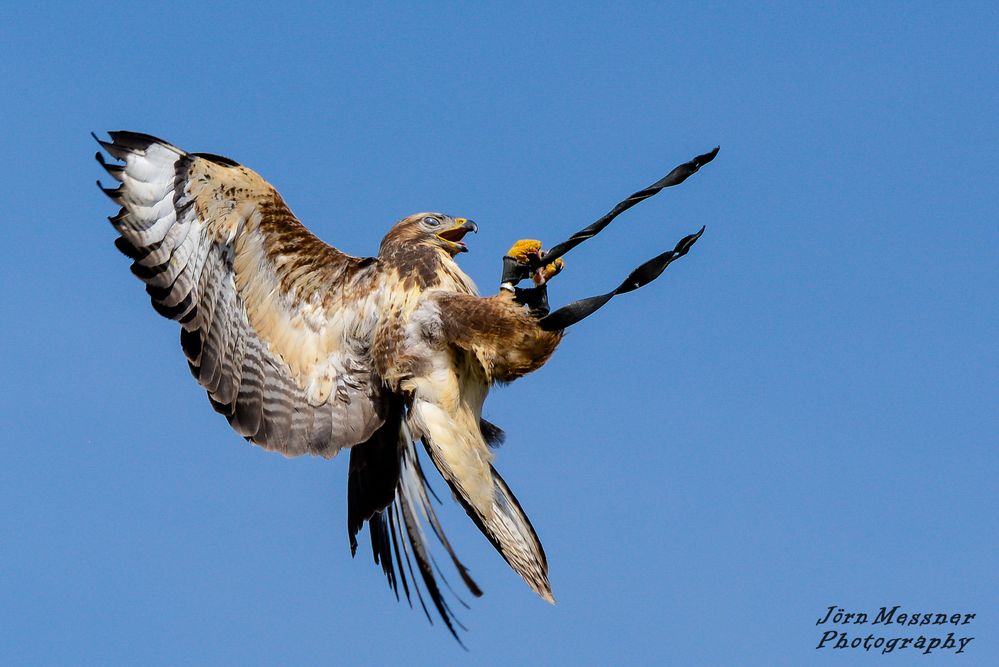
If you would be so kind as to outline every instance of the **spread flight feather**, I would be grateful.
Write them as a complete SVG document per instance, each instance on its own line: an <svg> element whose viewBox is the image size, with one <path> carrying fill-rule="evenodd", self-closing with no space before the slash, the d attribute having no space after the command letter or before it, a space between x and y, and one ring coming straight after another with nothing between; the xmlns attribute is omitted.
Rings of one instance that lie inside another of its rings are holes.
<svg viewBox="0 0 999 667"><path fill-rule="evenodd" d="M487 439L499 431L481 420L482 404L493 382L509 382L544 365L561 339L561 332L544 331L508 292L483 298L452 258L464 248L460 237L473 225L464 219L424 212L400 220L384 237L377 257L353 258L322 242L297 220L275 189L249 168L214 155L188 153L152 136L114 131L101 145L120 165L97 158L120 187L104 191L122 207L110 220L120 235L115 245L133 260L132 272L144 282L155 311L180 323L182 346L195 379L207 390L212 405L247 440L290 457L309 453L330 458L343 448L351 448L347 519L351 540L368 520L373 551L397 594L400 582L408 598L407 570L422 606L412 566L414 560L433 606L454 634L453 618L437 583L420 521L428 522L474 595L481 594L440 530L413 446L420 441L465 510L506 560L542 598L553 602L544 552L526 514L495 469Z"/></svg>

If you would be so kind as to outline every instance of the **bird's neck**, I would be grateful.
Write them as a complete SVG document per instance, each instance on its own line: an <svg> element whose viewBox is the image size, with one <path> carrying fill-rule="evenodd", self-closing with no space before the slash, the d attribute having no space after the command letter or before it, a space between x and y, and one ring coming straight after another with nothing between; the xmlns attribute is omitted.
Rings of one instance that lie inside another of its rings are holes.
<svg viewBox="0 0 999 667"><path fill-rule="evenodd" d="M478 294L473 281L460 268L451 256L442 248L421 244L415 244L391 249L380 257L386 270L397 274L404 289L421 292L426 290L435 289L471 294Z"/></svg>

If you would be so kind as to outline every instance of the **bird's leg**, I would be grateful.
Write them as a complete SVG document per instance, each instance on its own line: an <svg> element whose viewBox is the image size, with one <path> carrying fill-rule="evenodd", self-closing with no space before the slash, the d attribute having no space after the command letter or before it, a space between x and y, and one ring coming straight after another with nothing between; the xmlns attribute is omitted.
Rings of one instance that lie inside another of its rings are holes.
<svg viewBox="0 0 999 667"><path fill-rule="evenodd" d="M530 278L536 286L541 286L564 269L564 262L560 259L543 265L539 265L544 259L544 253L540 240L523 239L516 242L509 250L503 259L503 274L501 280L501 288L510 291L521 281Z"/></svg>
<svg viewBox="0 0 999 667"><path fill-rule="evenodd" d="M538 318L546 316L550 310L547 297L547 282L564 269L564 261L559 257L553 262L539 266L537 264L545 259L540 240L522 240L516 242L503 258L503 272L500 289L512 293L516 302L527 307L533 316ZM534 287L529 288L516 287L517 283L528 278L532 279Z"/></svg>

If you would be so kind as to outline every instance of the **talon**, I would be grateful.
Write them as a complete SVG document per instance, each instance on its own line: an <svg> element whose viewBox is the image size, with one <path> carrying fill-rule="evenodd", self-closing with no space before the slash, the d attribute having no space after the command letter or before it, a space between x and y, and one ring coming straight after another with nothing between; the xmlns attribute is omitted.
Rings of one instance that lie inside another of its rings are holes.
<svg viewBox="0 0 999 667"><path fill-rule="evenodd" d="M507 251L507 256L511 257L521 264L530 264L533 258L539 257L542 245L540 241L529 239L523 239L518 241Z"/></svg>
<svg viewBox="0 0 999 667"><path fill-rule="evenodd" d="M537 271L533 277L533 280L536 285L541 285L546 283L563 270L565 265L562 258L558 258L553 262L542 267Z"/></svg>

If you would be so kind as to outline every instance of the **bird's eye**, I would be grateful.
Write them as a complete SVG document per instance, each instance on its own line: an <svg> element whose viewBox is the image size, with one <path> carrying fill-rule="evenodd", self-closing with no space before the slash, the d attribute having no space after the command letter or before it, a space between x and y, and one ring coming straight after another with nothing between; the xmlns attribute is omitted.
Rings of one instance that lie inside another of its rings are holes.
<svg viewBox="0 0 999 667"><path fill-rule="evenodd" d="M433 227L439 226L442 222L437 218L429 216L424 218L422 222L427 225Z"/></svg>

